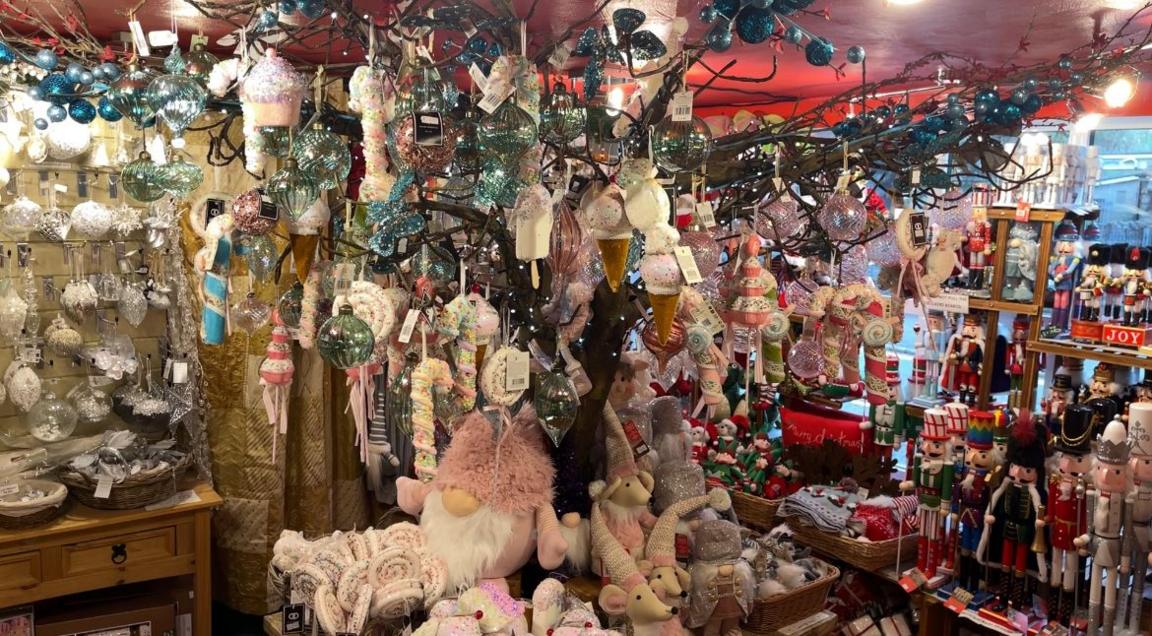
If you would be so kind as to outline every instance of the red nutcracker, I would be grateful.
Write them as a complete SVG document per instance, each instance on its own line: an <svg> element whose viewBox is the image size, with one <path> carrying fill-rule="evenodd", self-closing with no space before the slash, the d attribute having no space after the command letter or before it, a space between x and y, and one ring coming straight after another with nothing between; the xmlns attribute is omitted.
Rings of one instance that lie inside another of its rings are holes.
<svg viewBox="0 0 1152 636"><path fill-rule="evenodd" d="M942 555L944 519L951 511L954 466L951 455L950 438L947 432L947 412L939 408L930 408L925 411L919 451L915 458L910 479L899 484L902 491L915 490L919 504L917 517L920 534L917 558L917 567L928 580L934 577Z"/></svg>
<svg viewBox="0 0 1152 636"><path fill-rule="evenodd" d="M1010 385L1008 399L1008 405L1012 408L1019 408L1020 395L1023 387L1024 366L1026 357L1026 345L1030 322L1027 316L1020 316L1013 321L1011 343L1007 349L1005 356L1005 372L1010 378Z"/></svg>
<svg viewBox="0 0 1152 636"><path fill-rule="evenodd" d="M960 334L954 335L950 341L948 354L950 367L953 375L952 384L959 392L961 401L971 406L975 405L979 387L980 375L983 363L985 335L981 316L977 314L968 314L964 319Z"/></svg>
<svg viewBox="0 0 1152 636"><path fill-rule="evenodd" d="M1048 487L1048 510L1046 519L1050 534L1051 554L1049 616L1068 626L1077 606L1082 558L1087 555L1088 532L1086 496L1087 488L1086 478L1092 467L1091 447L1093 428L1093 411L1085 405L1074 404L1067 407L1053 432L1053 447L1057 454L1057 473L1051 477Z"/></svg>
<svg viewBox="0 0 1152 636"><path fill-rule="evenodd" d="M965 244L964 248L968 257L968 275L967 288L973 290L983 289L984 283L984 272L986 267L987 257L991 254L993 245L991 233L993 228L987 218L986 208L973 208L973 214L971 220L967 223L964 240Z"/></svg>

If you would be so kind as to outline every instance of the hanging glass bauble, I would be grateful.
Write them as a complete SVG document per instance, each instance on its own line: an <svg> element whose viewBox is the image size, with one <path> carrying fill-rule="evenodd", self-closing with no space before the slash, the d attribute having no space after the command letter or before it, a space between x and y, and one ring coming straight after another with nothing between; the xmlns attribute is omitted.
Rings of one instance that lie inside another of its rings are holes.
<svg viewBox="0 0 1152 636"><path fill-rule="evenodd" d="M107 96L102 96L99 100L97 106L97 112L100 117L106 121L111 122L116 122L123 118L122 114L112 103Z"/></svg>
<svg viewBox="0 0 1152 636"><path fill-rule="evenodd" d="M735 18L735 32L744 43L755 44L763 42L771 36L775 29L775 15L770 9L749 5L742 8Z"/></svg>
<svg viewBox="0 0 1152 636"><path fill-rule="evenodd" d="M62 73L51 73L42 78L37 86L40 98L51 103L59 105L65 104L73 99L77 91L77 82L69 79Z"/></svg>
<svg viewBox="0 0 1152 636"><path fill-rule="evenodd" d="M415 276L423 277L438 283L448 283L456 278L456 259L443 248L437 245L431 245L425 244L411 259L411 271Z"/></svg>
<svg viewBox="0 0 1152 636"><path fill-rule="evenodd" d="M75 430L78 418L77 410L69 403L59 399L50 391L45 391L38 402L30 409L26 417L29 434L34 438L42 442L56 442L68 438Z"/></svg>
<svg viewBox="0 0 1152 636"><path fill-rule="evenodd" d="M847 285L861 283L867 279L868 255L863 245L856 245L841 254L840 262L833 273L841 285Z"/></svg>
<svg viewBox="0 0 1152 636"><path fill-rule="evenodd" d="M682 232L680 236L680 244L689 247L692 252L693 257L702 277L708 277L719 265L721 252L719 244L710 232L705 230Z"/></svg>
<svg viewBox="0 0 1152 636"><path fill-rule="evenodd" d="M656 127L652 133L652 147L653 157L657 165L670 172L689 172L697 169L704 164L710 154L712 147L712 136L705 122L698 117L693 116L692 120L687 122L673 121L671 117L665 117Z"/></svg>
<svg viewBox="0 0 1152 636"><path fill-rule="evenodd" d="M303 295L304 291L302 282L298 281L281 296L277 305L277 314L286 327L293 329L299 328L302 313Z"/></svg>
<svg viewBox="0 0 1152 636"><path fill-rule="evenodd" d="M457 138L453 123L444 113L432 111L417 111L404 116L394 123L395 151L401 160L413 170L422 173L432 173L441 172L449 166L453 159ZM417 139L418 123L422 122L427 125L438 120L442 131L437 143L422 143Z"/></svg>
<svg viewBox="0 0 1152 636"><path fill-rule="evenodd" d="M185 199L202 184L204 176L203 171L197 164L186 161L183 156L177 155L172 161L161 167L160 174L161 184L165 192L178 199Z"/></svg>
<svg viewBox="0 0 1152 636"><path fill-rule="evenodd" d="M937 207L929 212L928 220L943 229L954 230L964 230L972 216L973 210L972 198L959 189L953 189L946 192L937 202Z"/></svg>
<svg viewBox="0 0 1152 636"><path fill-rule="evenodd" d="M185 65L184 70L185 73L202 84L206 82L213 68L219 63L219 59L205 48L203 44L196 44L188 54L184 56Z"/></svg>
<svg viewBox="0 0 1152 636"><path fill-rule="evenodd" d="M406 357L404 366L400 370L397 376L388 382L387 405L388 425L410 439L413 433L412 426L412 395L411 376L420 361L419 355L409 352Z"/></svg>
<svg viewBox="0 0 1152 636"><path fill-rule="evenodd" d="M658 365L657 373L664 374L668 361L682 351L687 343L687 330L684 323L678 318L674 318L669 329L665 340L661 342L659 331L656 320L647 320L641 334L641 340L647 350L656 358Z"/></svg>
<svg viewBox="0 0 1152 636"><path fill-rule="evenodd" d="M574 424L580 403L580 398L572 382L565 373L553 370L537 374L533 377L533 404L542 429L554 445L558 447L565 436Z"/></svg>
<svg viewBox="0 0 1152 636"><path fill-rule="evenodd" d="M141 152L138 158L125 166L121 174L121 183L126 193L134 199L143 202L152 202L158 200L165 195L160 167L152 161L151 156L146 152Z"/></svg>
<svg viewBox="0 0 1152 636"><path fill-rule="evenodd" d="M479 145L478 134L478 124L473 110L469 109L465 114L464 118L460 119L456 128L456 148L454 160L457 171L465 173L472 173L479 170L482 163L482 156Z"/></svg>
<svg viewBox="0 0 1152 636"><path fill-rule="evenodd" d="M293 154L302 170L314 177L321 189L326 190L335 188L349 176L351 165L351 154L348 144L341 137L326 129L319 123L298 136L293 143Z"/></svg>
<svg viewBox="0 0 1152 636"><path fill-rule="evenodd" d="M175 137L172 142L174 147L182 147L182 133L203 111L207 96L205 89L194 78L184 75L173 75L169 74L156 78L148 86L148 100L155 110L157 117L165 122Z"/></svg>
<svg viewBox="0 0 1152 636"><path fill-rule="evenodd" d="M257 281L267 281L272 274L277 261L278 255L274 241L268 235L246 235L238 241L238 245L243 244L243 256L250 272Z"/></svg>
<svg viewBox="0 0 1152 636"><path fill-rule="evenodd" d="M284 166L273 175L266 183L265 192L280 209L289 214L293 219L298 218L316 201L320 194L320 190L315 180L300 168L295 158L289 157L284 162Z"/></svg>
<svg viewBox="0 0 1152 636"><path fill-rule="evenodd" d="M548 104L540 114L540 132L543 138L552 143L561 145L570 143L585 132L586 118L584 109L576 103L575 96L566 89L564 83L558 82L554 86Z"/></svg>
<svg viewBox="0 0 1152 636"><path fill-rule="evenodd" d="M95 120L97 113L96 107L90 102L84 99L76 99L68 104L68 112L71 119L80 124L88 124Z"/></svg>
<svg viewBox="0 0 1152 636"><path fill-rule="evenodd" d="M340 308L339 313L325 321L318 331L316 342L317 349L321 357L336 368L345 369L361 366L369 361L373 352L375 338L368 324L354 315L351 305L345 305Z"/></svg>
<svg viewBox="0 0 1152 636"><path fill-rule="evenodd" d="M857 239L864 230L867 223L867 211L864 205L854 197L845 193L836 193L831 196L817 213L817 220L828 236L834 240L841 241L848 241Z"/></svg>
<svg viewBox="0 0 1152 636"><path fill-rule="evenodd" d="M550 238L550 246L548 258L549 264L554 274L574 274L581 266L581 250L584 240L584 231L581 226L576 210L576 205L569 197L565 197L556 207L556 211ZM558 281L564 281L564 277L557 277Z"/></svg>
<svg viewBox="0 0 1152 636"><path fill-rule="evenodd" d="M54 207L44 211L37 225L36 230L46 239L50 241L57 242L65 240L71 228L71 214L57 207Z"/></svg>
<svg viewBox="0 0 1152 636"><path fill-rule="evenodd" d="M7 343L20 336L23 329L28 310L28 303L23 300L17 292L15 286L9 283L5 294L0 300L0 334Z"/></svg>
<svg viewBox="0 0 1152 636"><path fill-rule="evenodd" d="M131 64L126 72L113 82L106 95L107 99L115 109L138 126L142 128L151 126L155 119L155 109L149 99L148 94L148 88L155 75L147 69Z"/></svg>
<svg viewBox="0 0 1152 636"><path fill-rule="evenodd" d="M787 361L789 370L801 379L809 379L817 377L823 369L823 358L820 345L812 339L802 339L790 348Z"/></svg>
<svg viewBox="0 0 1152 636"><path fill-rule="evenodd" d="M72 210L70 215L71 229L90 239L99 239L104 237L111 228L113 217L111 209L99 202L90 200L76 205Z"/></svg>
<svg viewBox="0 0 1152 636"><path fill-rule="evenodd" d="M480 120L477 131L480 150L484 154L486 159L494 159L507 166L515 165L521 156L537 142L537 127L532 117L515 103L514 99L508 99L494 111Z"/></svg>
<svg viewBox="0 0 1152 636"><path fill-rule="evenodd" d="M901 264L902 254L896 241L894 232L889 229L878 237L867 242L865 246L868 258L871 262L881 267L897 266Z"/></svg>
<svg viewBox="0 0 1152 636"><path fill-rule="evenodd" d="M255 236L264 235L277 225L277 220L261 213L264 207L262 196L258 189L253 188L241 194L233 200L230 209L234 225L237 230L245 234Z"/></svg>
<svg viewBox="0 0 1152 636"><path fill-rule="evenodd" d="M0 217L0 231L11 238L24 238L31 232L35 230L43 214L43 209L39 204L21 195L17 197L15 201L4 208L3 213Z"/></svg>
<svg viewBox="0 0 1152 636"><path fill-rule="evenodd" d="M800 214L798 202L790 194L786 193L762 208L756 220L756 231L765 238L772 241L783 240L798 235L805 224L805 220Z"/></svg>
<svg viewBox="0 0 1152 636"><path fill-rule="evenodd" d="M267 324L271 317L272 308L266 303L257 298L254 292L249 292L244 299L240 300L232 306L231 313L233 324L250 336Z"/></svg>
<svg viewBox="0 0 1152 636"><path fill-rule="evenodd" d="M72 404L80 422L90 424L102 422L112 412L112 400L108 394L90 385L81 387L71 396Z"/></svg>
<svg viewBox="0 0 1152 636"><path fill-rule="evenodd" d="M287 157L292 151L291 129L286 126L261 126L256 128L261 152L266 155L279 158Z"/></svg>
<svg viewBox="0 0 1152 636"><path fill-rule="evenodd" d="M127 284L120 289L120 296L117 302L117 309L119 314L130 326L139 327L146 317L148 309L148 300L138 284Z"/></svg>
<svg viewBox="0 0 1152 636"><path fill-rule="evenodd" d="M58 355L68 357L78 354L83 347L83 336L75 329L61 316L56 316L45 330L44 335L45 343L48 349Z"/></svg>

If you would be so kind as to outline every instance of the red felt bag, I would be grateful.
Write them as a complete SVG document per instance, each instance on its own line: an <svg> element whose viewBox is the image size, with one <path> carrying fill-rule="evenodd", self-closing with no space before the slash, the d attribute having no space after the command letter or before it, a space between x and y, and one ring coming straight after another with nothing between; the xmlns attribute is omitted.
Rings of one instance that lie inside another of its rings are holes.
<svg viewBox="0 0 1152 636"><path fill-rule="evenodd" d="M781 427L784 446L800 445L819 446L827 439L834 441L854 454L867 455L877 454L872 429L862 427L868 424L867 418L800 400L794 400L781 407Z"/></svg>

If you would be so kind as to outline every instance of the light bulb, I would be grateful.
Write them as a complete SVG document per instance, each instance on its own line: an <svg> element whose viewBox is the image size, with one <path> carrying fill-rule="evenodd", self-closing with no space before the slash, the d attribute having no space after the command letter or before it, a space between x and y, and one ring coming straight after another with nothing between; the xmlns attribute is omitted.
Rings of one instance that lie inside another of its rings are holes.
<svg viewBox="0 0 1152 636"><path fill-rule="evenodd" d="M1135 93L1136 88L1135 84L1131 78L1127 76L1122 76L1113 81L1106 89L1104 93L1104 99L1107 105L1111 108L1118 108L1123 106L1129 102Z"/></svg>
<svg viewBox="0 0 1152 636"><path fill-rule="evenodd" d="M610 115L614 116L619 114L623 106L624 96L623 87L617 86L612 88L607 97L607 101L606 110Z"/></svg>
<svg viewBox="0 0 1152 636"><path fill-rule="evenodd" d="M1103 115L1099 113L1088 113L1083 115L1077 120L1073 126L1073 132L1082 133L1086 133L1094 131L1099 125L1103 118Z"/></svg>
<svg viewBox="0 0 1152 636"><path fill-rule="evenodd" d="M887 0L887 4L902 6L917 4L923 0Z"/></svg>

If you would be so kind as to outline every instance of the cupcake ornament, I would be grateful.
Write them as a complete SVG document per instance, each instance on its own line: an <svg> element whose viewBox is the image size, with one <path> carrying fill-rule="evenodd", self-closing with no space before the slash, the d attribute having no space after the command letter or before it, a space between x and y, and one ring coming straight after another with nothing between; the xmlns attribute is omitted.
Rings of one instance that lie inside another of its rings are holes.
<svg viewBox="0 0 1152 636"><path fill-rule="evenodd" d="M265 143L260 130L265 128L286 129L297 126L300 116L300 106L307 87L307 80L293 69L290 63L277 55L275 49L268 49L264 58L255 63L241 82L238 91L242 105L246 151L246 169L256 172L263 168L265 154L263 150Z"/></svg>

